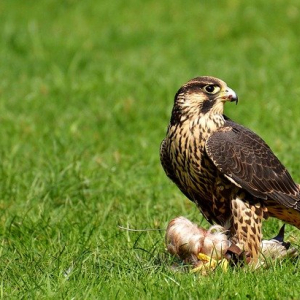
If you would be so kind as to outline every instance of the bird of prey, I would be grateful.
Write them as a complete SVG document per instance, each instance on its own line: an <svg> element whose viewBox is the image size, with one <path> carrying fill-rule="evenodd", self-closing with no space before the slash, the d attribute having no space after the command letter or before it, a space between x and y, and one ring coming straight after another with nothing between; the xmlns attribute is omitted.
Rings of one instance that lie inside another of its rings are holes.
<svg viewBox="0 0 300 300"><path fill-rule="evenodd" d="M170 121L165 139L161 142L160 153L161 163L168 177L177 185L184 195L194 202L208 221L212 224L218 224L228 229L231 241L250 254L252 261L256 262L258 258L262 236L261 228L263 220L269 216L278 218L300 229L300 189L287 170L264 141L252 131L234 122L223 114L225 102L238 102L238 98L235 92L227 86L225 82L214 77L204 76L192 79L182 86L175 95L174 105Z"/></svg>

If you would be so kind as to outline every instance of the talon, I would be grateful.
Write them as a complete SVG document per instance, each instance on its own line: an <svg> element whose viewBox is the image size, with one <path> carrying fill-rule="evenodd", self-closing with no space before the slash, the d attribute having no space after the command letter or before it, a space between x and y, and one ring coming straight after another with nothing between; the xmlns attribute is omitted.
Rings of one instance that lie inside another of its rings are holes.
<svg viewBox="0 0 300 300"><path fill-rule="evenodd" d="M229 264L241 267L245 265L250 265L255 269L263 265L267 259L281 259L287 257L297 257L299 253L295 248L291 247L289 242L284 242L284 227L282 227L278 235L274 238L270 240L263 240L261 243L260 255L257 261L253 259L251 252L243 250L241 245L233 242L229 240L225 233L226 231L222 226L213 226L208 230L199 227L183 217L179 217L174 219L169 223L166 234L166 239L167 249L171 254L176 256L182 260L185 264L192 266L191 273L200 273L204 275L209 272L214 271L217 267L221 267L223 271L227 271Z"/></svg>

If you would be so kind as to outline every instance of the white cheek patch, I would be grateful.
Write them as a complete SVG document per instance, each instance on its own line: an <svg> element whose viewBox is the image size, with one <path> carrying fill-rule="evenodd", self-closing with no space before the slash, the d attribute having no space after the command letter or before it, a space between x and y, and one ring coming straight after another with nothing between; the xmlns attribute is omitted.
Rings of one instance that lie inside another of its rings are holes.
<svg viewBox="0 0 300 300"><path fill-rule="evenodd" d="M201 107L204 100L204 96L202 94L198 93L191 93L193 94L189 94L188 97L185 98L185 102L181 105L184 107L189 107L189 108L193 107L197 107L197 108Z"/></svg>

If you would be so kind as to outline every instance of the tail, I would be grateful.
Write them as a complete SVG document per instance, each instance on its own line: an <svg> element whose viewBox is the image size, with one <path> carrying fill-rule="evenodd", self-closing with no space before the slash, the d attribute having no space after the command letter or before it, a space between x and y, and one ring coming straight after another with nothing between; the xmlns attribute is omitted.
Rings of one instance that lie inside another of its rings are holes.
<svg viewBox="0 0 300 300"><path fill-rule="evenodd" d="M294 226L299 229L300 229L300 212L296 209L292 208L288 208L278 203L272 202L273 203L268 203L267 207L268 211L268 214L270 217L274 217L283 221L284 222Z"/></svg>

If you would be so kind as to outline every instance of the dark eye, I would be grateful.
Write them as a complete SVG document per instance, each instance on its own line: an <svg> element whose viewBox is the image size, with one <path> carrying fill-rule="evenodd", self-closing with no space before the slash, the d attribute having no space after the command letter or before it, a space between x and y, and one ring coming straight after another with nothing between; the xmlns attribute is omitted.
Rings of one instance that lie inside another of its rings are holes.
<svg viewBox="0 0 300 300"><path fill-rule="evenodd" d="M212 94L216 94L220 89L218 86L214 85L207 85L203 87L205 88L204 89L207 93Z"/></svg>

